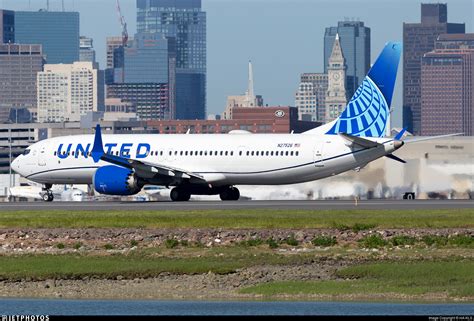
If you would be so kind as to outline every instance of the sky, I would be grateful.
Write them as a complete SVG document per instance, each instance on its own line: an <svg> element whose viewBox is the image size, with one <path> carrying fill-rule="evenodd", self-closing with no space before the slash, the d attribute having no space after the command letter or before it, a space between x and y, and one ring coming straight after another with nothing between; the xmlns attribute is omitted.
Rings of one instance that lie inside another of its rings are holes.
<svg viewBox="0 0 474 321"><path fill-rule="evenodd" d="M371 60L374 61L387 41L402 41L403 22L420 22L420 1L416 0L202 0L203 10L207 12L207 114L219 114L224 110L227 96L245 94L247 83L248 60L252 60L254 72L255 93L263 96L266 105L294 105L294 98L299 82L299 75L304 72L323 72L323 42L325 27L336 26L338 21L349 19L362 20L371 30ZM101 68L105 67L105 41L107 36L120 35L121 29L115 7L116 0L64 0L66 11L80 11L81 35L93 38L97 56ZM474 0L444 0L439 2L448 3L448 22L466 23L466 32L473 32L474 8ZM0 8L16 10L36 10L46 7L46 0L0 0ZM401 127L402 93L402 69L400 64L393 104L392 126ZM128 25L129 35L136 33L136 0L121 0L121 6ZM61 0L50 0L50 10L61 10ZM426 0L422 3L436 3L440 1Z"/></svg>

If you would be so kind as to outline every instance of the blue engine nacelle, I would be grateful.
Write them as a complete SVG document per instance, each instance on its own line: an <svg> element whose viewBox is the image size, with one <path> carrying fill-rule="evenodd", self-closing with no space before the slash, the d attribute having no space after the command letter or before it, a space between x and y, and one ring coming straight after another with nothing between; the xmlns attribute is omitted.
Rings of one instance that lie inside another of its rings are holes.
<svg viewBox="0 0 474 321"><path fill-rule="evenodd" d="M95 173L93 179L93 184L94 188L98 193L110 195L135 195L144 187L140 185L134 172L127 168L112 165L98 168Z"/></svg>

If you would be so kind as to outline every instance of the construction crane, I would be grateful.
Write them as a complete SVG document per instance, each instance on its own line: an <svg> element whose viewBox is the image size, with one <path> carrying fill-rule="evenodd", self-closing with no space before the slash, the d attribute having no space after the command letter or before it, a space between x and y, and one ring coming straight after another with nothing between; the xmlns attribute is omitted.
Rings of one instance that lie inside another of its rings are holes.
<svg viewBox="0 0 474 321"><path fill-rule="evenodd" d="M116 1L116 6L120 24L121 24L122 28L122 44L124 48L127 47L128 41L128 37L127 24L123 15L122 14L119 0Z"/></svg>

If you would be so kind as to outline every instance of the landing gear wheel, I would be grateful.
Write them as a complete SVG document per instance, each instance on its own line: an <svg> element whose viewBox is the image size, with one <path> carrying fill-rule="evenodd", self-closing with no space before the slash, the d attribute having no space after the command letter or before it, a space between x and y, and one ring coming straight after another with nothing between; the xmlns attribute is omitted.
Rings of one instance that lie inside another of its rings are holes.
<svg viewBox="0 0 474 321"><path fill-rule="evenodd" d="M173 188L171 191L170 196L171 200L175 202L182 201L189 201L191 194L187 191L183 189L177 188Z"/></svg>
<svg viewBox="0 0 474 321"><path fill-rule="evenodd" d="M54 197L51 191L45 191L47 192L43 193L42 197L43 201L48 202L52 202L54 199Z"/></svg>
<svg viewBox="0 0 474 321"><path fill-rule="evenodd" d="M240 193L238 189L234 187L230 187L221 191L220 194L219 194L222 201L235 201L239 199L240 197Z"/></svg>

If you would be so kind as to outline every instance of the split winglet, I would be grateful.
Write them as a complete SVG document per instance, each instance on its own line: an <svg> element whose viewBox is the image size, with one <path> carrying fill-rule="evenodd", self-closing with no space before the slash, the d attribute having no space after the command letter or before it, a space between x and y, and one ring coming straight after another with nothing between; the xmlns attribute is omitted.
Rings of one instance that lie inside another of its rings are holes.
<svg viewBox="0 0 474 321"><path fill-rule="evenodd" d="M94 161L96 163L99 161L104 154L103 144L102 141L101 128L99 124L96 125L96 126L94 142L93 148L91 153Z"/></svg>

